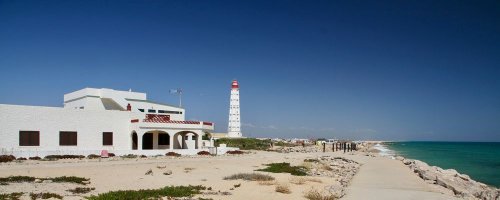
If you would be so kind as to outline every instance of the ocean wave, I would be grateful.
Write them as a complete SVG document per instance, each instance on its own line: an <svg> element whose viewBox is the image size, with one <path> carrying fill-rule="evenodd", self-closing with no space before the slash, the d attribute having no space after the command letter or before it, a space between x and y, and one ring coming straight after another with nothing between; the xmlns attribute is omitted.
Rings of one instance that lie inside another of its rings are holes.
<svg viewBox="0 0 500 200"><path fill-rule="evenodd" d="M395 155L394 151L391 150L386 147L385 145L379 143L375 145L374 144L373 148L378 150L380 155L385 156L393 156Z"/></svg>

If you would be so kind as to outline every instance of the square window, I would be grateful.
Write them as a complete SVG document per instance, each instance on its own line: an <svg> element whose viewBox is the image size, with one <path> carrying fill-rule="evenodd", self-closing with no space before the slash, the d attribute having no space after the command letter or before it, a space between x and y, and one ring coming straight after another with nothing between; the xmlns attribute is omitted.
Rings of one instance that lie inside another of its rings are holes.
<svg viewBox="0 0 500 200"><path fill-rule="evenodd" d="M103 132L103 145L106 146L112 146L113 144L113 132Z"/></svg>
<svg viewBox="0 0 500 200"><path fill-rule="evenodd" d="M77 132L65 131L60 131L59 138L59 145L62 146L77 146Z"/></svg>
<svg viewBox="0 0 500 200"><path fill-rule="evenodd" d="M19 131L19 146L39 146L39 131Z"/></svg>

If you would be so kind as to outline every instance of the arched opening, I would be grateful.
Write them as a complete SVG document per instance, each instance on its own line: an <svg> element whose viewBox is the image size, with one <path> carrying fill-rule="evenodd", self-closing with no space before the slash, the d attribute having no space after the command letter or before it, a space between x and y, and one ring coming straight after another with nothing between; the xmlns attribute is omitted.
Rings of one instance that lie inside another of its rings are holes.
<svg viewBox="0 0 500 200"><path fill-rule="evenodd" d="M169 149L172 142L170 140L170 135L166 132L158 130L152 130L154 131L149 131L143 134L142 139L142 149L146 150L157 149Z"/></svg>
<svg viewBox="0 0 500 200"><path fill-rule="evenodd" d="M132 150L137 150L138 148L138 137L136 132L133 132L132 135Z"/></svg>
<svg viewBox="0 0 500 200"><path fill-rule="evenodd" d="M148 133L143 134L142 139L142 149L144 150L148 150L153 149L153 133L148 132Z"/></svg>
<svg viewBox="0 0 500 200"><path fill-rule="evenodd" d="M173 138L174 138L173 144L174 149L196 149L200 148L198 146L199 135L193 132L186 131L183 131L176 133Z"/></svg>

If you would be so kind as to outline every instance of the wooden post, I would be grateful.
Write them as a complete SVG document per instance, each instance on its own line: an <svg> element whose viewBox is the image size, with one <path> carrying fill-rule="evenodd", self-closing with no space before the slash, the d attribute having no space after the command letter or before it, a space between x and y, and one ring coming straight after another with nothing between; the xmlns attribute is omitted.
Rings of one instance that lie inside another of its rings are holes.
<svg viewBox="0 0 500 200"><path fill-rule="evenodd" d="M335 143L332 143L332 152L335 152L335 145L334 147Z"/></svg>
<svg viewBox="0 0 500 200"><path fill-rule="evenodd" d="M323 152L325 152L326 147L326 143L323 143Z"/></svg>
<svg viewBox="0 0 500 200"><path fill-rule="evenodd" d="M345 154L346 151L346 143L343 143L343 148Z"/></svg>

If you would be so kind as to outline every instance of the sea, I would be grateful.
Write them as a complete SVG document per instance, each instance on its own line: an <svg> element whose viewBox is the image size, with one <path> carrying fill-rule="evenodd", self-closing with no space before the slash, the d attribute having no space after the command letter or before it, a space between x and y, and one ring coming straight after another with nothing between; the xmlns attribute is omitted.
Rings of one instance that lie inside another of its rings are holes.
<svg viewBox="0 0 500 200"><path fill-rule="evenodd" d="M455 169L460 173L469 175L472 179L495 187L500 188L500 142L384 142L386 143L376 145L376 148L380 150L382 154L393 156L402 156L406 158L421 160L432 166L437 166L446 169Z"/></svg>

